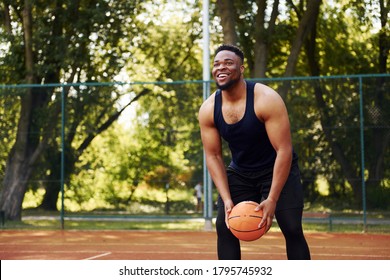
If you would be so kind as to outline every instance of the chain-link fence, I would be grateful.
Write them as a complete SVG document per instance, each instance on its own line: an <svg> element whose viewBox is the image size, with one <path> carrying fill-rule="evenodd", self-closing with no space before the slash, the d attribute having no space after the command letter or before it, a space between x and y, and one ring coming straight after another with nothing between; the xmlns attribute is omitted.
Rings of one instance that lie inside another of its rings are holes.
<svg viewBox="0 0 390 280"><path fill-rule="evenodd" d="M60 210L62 217L99 210L124 215L194 215L195 201L192 195L194 185L203 178L203 153L197 118L197 112L203 100L203 81L179 81L177 82L56 84L50 85L1 85L0 90L0 125L1 143L0 150L1 208L9 219L19 219L27 209ZM294 148L298 155L305 189L305 210L318 213L357 213L365 227L367 219L385 217L390 205L390 123L390 96L389 92L390 74L281 79L263 79L258 81L267 84L279 92L285 100L289 112ZM213 204L217 194L213 189ZM226 160L230 152L225 150Z"/></svg>

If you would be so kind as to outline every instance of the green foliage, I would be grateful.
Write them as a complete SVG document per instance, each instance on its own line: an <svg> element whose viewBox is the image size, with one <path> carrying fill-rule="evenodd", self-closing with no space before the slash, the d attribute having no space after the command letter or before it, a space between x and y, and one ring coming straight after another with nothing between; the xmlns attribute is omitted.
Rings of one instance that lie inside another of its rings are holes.
<svg viewBox="0 0 390 280"><path fill-rule="evenodd" d="M390 204L389 206L390 196L390 187L388 187L381 185L377 186L376 184L374 185L370 185L369 183L367 190L367 195L368 199L367 204L368 204L370 209L377 210L385 209L386 210L390 210Z"/></svg>
<svg viewBox="0 0 390 280"><path fill-rule="evenodd" d="M130 211L133 213L138 213L137 208L144 208L138 204L148 205L153 201L158 202L154 207L160 208L157 205L165 202L164 188L166 183L175 180L177 188L179 182L177 180L181 175L182 170L168 170L160 165L161 161L153 149L149 148L154 144L150 142L140 142L137 134L139 131L126 128L118 124L99 137L95 139L93 143L83 156L83 161L79 163L77 168L78 174L72 178L72 183L66 193L69 200L66 204L68 210L83 209L87 210L102 209L122 209ZM177 199L187 201L192 205L191 201L188 197L188 193L186 187L181 193L186 195L182 198L173 196L169 197L173 202ZM156 186L159 190L152 190ZM193 207L187 206L187 209ZM144 136L148 136L147 132Z"/></svg>
<svg viewBox="0 0 390 280"><path fill-rule="evenodd" d="M98 84L81 84L64 87L66 99L65 138L65 158L66 204L68 210L123 209L145 205L161 210L167 197L164 188L167 183L175 190L186 190L202 177L203 157L197 118L198 109L202 102L202 83L182 81L202 80L202 44L201 3L197 1L132 1L123 0L75 1L67 0L61 2L33 1L33 24L34 76L36 83L72 83L145 81L126 85ZM359 85L356 79L332 79L317 81L293 81L286 102L289 109L295 149L300 157L301 169L307 197L310 203L336 201L344 201L343 207L356 207L353 202L360 202L360 147ZM379 36L377 24L379 17L377 1L324 1L316 27L315 54L321 76L378 72ZM384 79L364 80L366 161L369 207L385 208L388 203L389 153L388 130L389 108L388 82ZM35 108L32 134L35 141L47 139L46 151L39 156L30 179L29 187L32 193L39 195L44 188L48 191L59 187L61 142L60 87L37 88L34 93L41 96L46 107ZM23 26L21 20L23 3L15 0L9 7L13 30L7 31L5 23L0 26L0 84L25 83ZM274 78L283 75L304 2L294 8L291 1L280 12L274 36L270 39L269 57L267 75ZM20 98L26 90L0 89L0 175L3 180L7 159L16 138L20 111ZM246 52L249 71L254 67L256 0L236 1L239 44ZM215 1L211 1L211 48L223 41ZM298 77L311 75L307 54L302 52L295 73ZM318 177L327 179L328 197L321 195L318 184ZM336 158L334 146L340 147L345 157ZM277 89L282 83L269 81L271 87ZM349 166L352 171L346 174L344 166ZM159 190L159 198L150 194ZM225 157L229 158L229 152L225 149ZM5 3L1 3L0 8L3 12ZM319 102L319 94L323 99L323 103ZM131 117L124 114L131 111Z"/></svg>
<svg viewBox="0 0 390 280"><path fill-rule="evenodd" d="M318 29L319 37L318 41L321 65L323 75L338 75L354 73L354 74L367 73L375 73L378 67L377 63L378 51L376 47L377 34L369 32L371 29L366 24L362 25L358 22L357 23L349 4L345 2L345 5L340 4L335 6L324 4L323 14L318 24ZM366 18L365 20L372 23L375 20Z"/></svg>

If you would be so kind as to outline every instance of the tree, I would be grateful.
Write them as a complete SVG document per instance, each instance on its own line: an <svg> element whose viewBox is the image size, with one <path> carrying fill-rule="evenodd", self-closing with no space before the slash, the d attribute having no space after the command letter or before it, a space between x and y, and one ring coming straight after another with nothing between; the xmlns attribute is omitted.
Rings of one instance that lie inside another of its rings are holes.
<svg viewBox="0 0 390 280"><path fill-rule="evenodd" d="M199 84L175 83L135 84L124 90L120 85L108 83L103 86L95 83L117 81L119 73L124 81L176 81L201 79L201 43L200 4L195 1L178 1L176 6L165 5L166 1L59 0L49 3L45 1L1 1L0 45L4 50L0 55L1 84L35 84L30 87L2 90L0 115L2 143L0 147L3 179L0 201L0 207L9 219L19 219L24 193L27 188L45 187L46 192L41 206L45 209L56 209L60 187L59 180L61 148L59 133L61 126L61 94L65 96L66 111L65 134L65 180L67 189L74 191L76 187L71 182L79 182L78 173L82 174L95 159L89 148L95 139L114 124L127 108L138 103L137 132L133 135L134 143L128 146L136 163L145 163L143 172L136 172L136 166L121 158L120 162L132 170L112 169L118 174L111 186L113 197L120 180L125 180L134 187L144 178L163 167L172 175L169 179L186 176L191 173L200 174L202 167L202 152L196 117L202 99ZM246 53L249 76L255 78L303 75L320 76L356 73L387 73L389 65L388 1L323 2L319 1L217 1L211 1L221 18L222 34L218 25L211 25L213 42L238 43ZM306 180L313 198L317 195L315 183L317 176L322 175L329 179L331 194L340 196L354 194L359 200L360 176L358 130L357 85L353 79L349 81L289 83L277 82L273 84L284 97L288 106L294 106L291 115ZM375 197L386 198L383 178L389 178L389 145L387 80L377 79L365 85L366 146L367 150L366 181L373 202ZM379 23L378 33L371 33L373 21ZM132 189L127 197L118 199L122 202L131 201ZM60 82L68 84L64 87L46 86ZM351 92L350 96L338 93Z"/></svg>
<svg viewBox="0 0 390 280"><path fill-rule="evenodd" d="M279 14L280 4L278 0L274 1L271 6L268 1L260 0L255 1L249 0L247 1L240 1L240 3L232 1L217 1L218 11L220 15L224 36L224 42L241 45L247 56L247 61L249 68L251 78L265 78L268 68L268 64L269 50L280 37L278 31L282 31L283 25L276 25ZM296 7L293 1L288 1L288 8L297 14L299 21L299 25L296 29L296 33L294 38L289 38L292 42L287 60L287 65L284 71L284 76L290 77L294 75L294 71L301 48L302 44L310 29L315 23L315 19L321 4L321 0L308 1L306 9L304 9L305 0L299 2L300 9ZM284 87L279 90L282 97L286 95ZM256 13L252 12L254 4L257 8ZM287 83L286 88L289 88Z"/></svg>
<svg viewBox="0 0 390 280"><path fill-rule="evenodd" d="M23 196L27 187L26 183L32 171L31 167L45 146L46 141L40 141L35 137L30 134L34 126L31 115L36 114L47 102L45 97L39 95L30 87L21 98L21 108L16 141L10 153L5 171L4 185L0 199L0 209L5 210L6 218L20 219L21 205L23 200ZM25 79L27 83L34 84L34 70L33 53L32 30L32 15L31 11L32 7L31 1L26 0L23 5L21 14L24 38L25 68Z"/></svg>
<svg viewBox="0 0 390 280"><path fill-rule="evenodd" d="M133 195L139 185L147 185L151 188L158 188L167 191L166 186L173 188L185 188L190 182L193 173L202 168L202 153L196 115L202 100L200 83L177 82L201 77L200 53L198 47L198 40L202 29L198 22L199 14L195 11L193 15L184 22L182 17L177 15L178 11L170 11L177 16L169 16L170 10L157 8L147 11L147 17L140 13L140 29L145 24L145 31L136 39L139 45L134 51L126 73L133 78L156 79L160 81L125 85L127 90L137 92L147 91L148 93L132 109L132 119L125 119L128 132L124 135L119 125L99 137L83 154L72 177L72 183L67 187L70 191L81 198L77 200L81 206L88 200L85 194L91 193L91 184L99 189L100 197L110 203L110 207L123 209L132 203ZM98 182L97 177L105 179Z"/></svg>
<svg viewBox="0 0 390 280"><path fill-rule="evenodd" d="M368 172L367 181L367 187L369 191L368 200L370 206L378 205L377 195L371 198L370 193L372 194L375 189L380 192L380 183L383 179L385 167L384 162L384 158L389 145L390 130L385 129L384 123L386 118L384 107L388 102L383 94L386 86L386 81L380 78L372 82L365 80L364 95L365 104L373 104L371 105L366 105L365 115L369 117L366 120L366 125L372 127L365 135L368 151L365 164ZM341 97L335 96L330 91L336 92L333 88L321 86L318 83L315 87L315 94L318 107L321 113L321 122L325 136L329 144L333 155L340 167L348 182L352 187L356 204L361 206L362 200L362 190L361 173L360 158L356 156L356 151L360 151L359 143L352 144L356 149L350 150L351 142L346 143L339 140L347 137L340 135L336 136L336 131L329 128L342 121L351 126L354 122L353 117L346 122L348 116L359 115L358 109L348 109L344 114L340 114L341 108L338 109L337 115L342 115L344 120L337 119L328 108L338 106L337 104L344 104L344 108L351 108L349 105L345 107L346 101L341 101ZM368 57L366 53L366 42L373 40L370 38L362 38L361 42L354 41L354 52L358 52L362 55L357 55L352 57L344 52L344 56L348 58L348 63L356 65L356 69L364 67L364 72L377 72L373 69L371 70L363 66L373 64L374 57ZM312 29L310 40L307 40L306 51L309 63L311 74L317 76L322 75L319 59L321 59L317 46L318 39L316 30ZM355 30L350 24L347 31L347 26L343 26L342 22L334 26L342 27L341 31L347 38L341 42L348 42L349 36L359 37L361 31L358 25ZM326 42L335 49L331 50L332 56L341 49L348 49L349 46L340 46L337 41ZM381 53L381 47L379 47L379 61L376 65L382 71L381 65L387 64L380 61L384 57ZM343 13L345 9L353 9L357 8L353 4L339 8ZM371 117L373 112L370 110L376 111L376 124L372 123ZM354 97L346 97L358 104L359 100L359 96ZM345 85L345 88L353 87L353 82L349 85ZM380 38L376 45L381 46ZM325 26L329 24L329 21L321 25ZM340 37L339 35L329 37L334 38ZM359 138L356 131L355 139ZM332 99L334 104L328 104ZM335 9L328 12L335 13ZM355 91L358 91L356 82ZM329 29L324 33L329 34ZM331 60L330 56L329 58L324 60ZM381 28L380 35L383 31Z"/></svg>
<svg viewBox="0 0 390 280"><path fill-rule="evenodd" d="M66 97L65 174L66 185L70 184L71 175L76 171L75 165L92 141L115 122L125 109L145 95L154 94L153 87L140 87L125 94L112 84L103 86L87 84L96 81L113 81L127 62L131 67L129 73L134 80L140 77L133 64L141 62L144 56L153 55L155 41L160 34L152 34L155 38L144 38L154 31L150 30L149 13L136 18L134 12L140 15L152 7L150 3L134 1L100 1L91 3L90 1L59 1L48 7L44 3L36 2L34 8L27 6L37 28L32 29L33 35L33 51L43 46L40 51L33 52L34 81L49 83L67 81L69 85L62 88L50 87L37 89L36 99L41 101L41 110L35 114L28 115L19 122L27 126L32 121L35 125L29 133L21 133L28 138L35 138L38 149L26 143L25 147L34 152L35 158L20 151L24 156L16 161L13 152L9 156L0 204L8 219L20 219L21 203L30 178L48 175L45 186L46 192L42 204L42 208L55 210L60 186L58 179L60 168L60 138L53 132L60 129L60 94L63 89ZM181 36L167 42L168 49L158 55L166 60L167 64L162 64L157 68L158 72L152 71L150 66L146 67L146 74L142 78L149 79L149 75L155 79L177 78L185 73L196 73L186 61L195 61L192 56L201 29L195 24L198 20L196 15L188 24L193 24L192 32L188 33L187 29L183 29ZM13 17L18 11L20 2L8 6L11 18L17 23L17 17ZM170 30L164 30L165 37L158 38L160 44L166 44ZM20 167L14 166L12 162L29 163ZM126 103L121 102L123 95L131 96ZM27 174L21 178L18 172L22 169ZM20 145L18 141L13 148L19 151ZM176 72L178 65L186 71ZM155 56L153 63L162 61ZM188 39L189 44L183 43L182 38ZM47 116L55 122L47 123ZM172 56L161 56L170 52ZM184 55L181 59L175 53ZM187 97L182 101L191 102ZM31 103L26 105L36 108ZM189 78L182 75L181 79ZM19 34L13 34L17 39Z"/></svg>
<svg viewBox="0 0 390 280"><path fill-rule="evenodd" d="M19 56L11 60L24 61L23 73L25 83L32 84L38 83L83 82L98 80L113 79L123 63L121 38L128 32L128 25L122 22L136 11L137 1L87 1L57 1L49 5L44 2L27 0L23 2L5 3L7 16L16 27L8 36L11 46L10 57L12 51ZM16 139L7 160L0 202L0 208L5 212L6 218L16 220L21 219L21 206L30 177L37 168L37 164L46 150L51 148L53 157L58 160L58 138L53 137L55 129L59 128L60 122L54 121L47 123L46 119L59 120L61 99L58 90L54 87L30 87L21 96L21 107ZM97 122L88 122L95 128L73 152L81 152L97 134L103 131L118 118L121 112L114 107L116 100L112 99L111 91L101 93L100 102L97 94L82 92L82 88L66 87L67 100L79 117L86 111L98 110L95 115ZM81 121L87 121L75 118L70 118L71 128L66 140L70 164L80 155L72 152L72 140ZM20 76L16 73L14 82L21 82ZM23 40L24 51L20 51L21 36ZM91 107L92 101L103 106Z"/></svg>
<svg viewBox="0 0 390 280"><path fill-rule="evenodd" d="M148 22L149 29L145 32L136 56L143 58L143 64L131 65L133 72L158 75L159 80L174 81L170 83L159 83L152 86L154 94L145 97L138 103L137 116L137 127L141 135L148 135L151 139L138 139L153 156L149 160L153 162L147 175L147 182L152 186L163 188L168 184L173 188L189 182L182 180L183 176L188 180L187 174L202 169L202 153L197 118L197 111L202 101L201 84L195 83L178 82L178 81L200 79L202 75L201 54L199 50L202 28L199 22L201 8L197 7L185 23L180 16L162 17L161 12L157 9L149 13L154 22ZM170 12L164 9L163 13ZM176 10L171 12L177 14Z"/></svg>
<svg viewBox="0 0 390 280"><path fill-rule="evenodd" d="M306 39L310 31L315 28L318 15L320 7L322 0L313 0L307 2L307 6L305 10L304 9L300 10L294 5L293 1L288 1L289 4L298 16L299 20L299 25L296 31L296 34L292 43L289 56L288 55L287 63L284 74L285 77L293 77L295 74L295 70L299 56L303 43ZM287 81L278 89L278 93L285 99L287 94L287 92L290 87L290 83ZM299 6L303 8L303 2L306 1L301 1Z"/></svg>

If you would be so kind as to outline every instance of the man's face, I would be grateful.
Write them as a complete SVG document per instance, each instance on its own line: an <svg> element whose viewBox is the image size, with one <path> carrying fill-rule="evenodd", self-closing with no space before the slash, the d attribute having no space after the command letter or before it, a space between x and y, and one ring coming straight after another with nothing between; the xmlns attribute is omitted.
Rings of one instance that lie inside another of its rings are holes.
<svg viewBox="0 0 390 280"><path fill-rule="evenodd" d="M237 83L240 79L244 69L240 58L233 52L227 50L223 50L218 53L215 57L212 72L213 77L219 89L223 90L228 89L233 85Z"/></svg>

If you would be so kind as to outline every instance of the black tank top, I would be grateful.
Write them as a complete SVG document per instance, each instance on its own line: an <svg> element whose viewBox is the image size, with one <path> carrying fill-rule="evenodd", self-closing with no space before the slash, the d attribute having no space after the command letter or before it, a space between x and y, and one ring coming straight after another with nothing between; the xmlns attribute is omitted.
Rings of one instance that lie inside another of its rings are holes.
<svg viewBox="0 0 390 280"><path fill-rule="evenodd" d="M272 168L274 164L276 156L276 152L271 144L266 131L264 123L257 118L254 108L254 89L255 83L250 81L246 81L246 108L243 118L234 124L227 124L224 119L222 113L222 95L220 90L217 91L215 95L214 118L215 125L223 139L228 143L232 156L231 167L239 171L260 171L266 168Z"/></svg>

